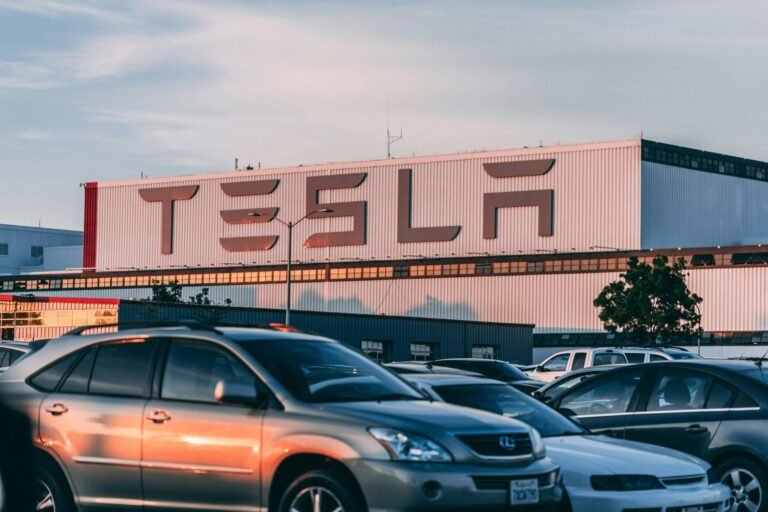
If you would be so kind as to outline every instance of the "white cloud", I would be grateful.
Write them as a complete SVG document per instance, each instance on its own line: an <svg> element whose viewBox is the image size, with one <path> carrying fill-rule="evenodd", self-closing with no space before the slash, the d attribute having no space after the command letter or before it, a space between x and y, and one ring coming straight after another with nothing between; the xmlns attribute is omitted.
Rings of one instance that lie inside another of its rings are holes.
<svg viewBox="0 0 768 512"><path fill-rule="evenodd" d="M54 136L52 134L46 131L30 129L18 133L17 138L27 141L34 141L50 139Z"/></svg>
<svg viewBox="0 0 768 512"><path fill-rule="evenodd" d="M76 4L70 1L64 2L52 0L0 0L0 9L13 11L30 14L43 15L55 17L68 16L86 17L111 22L125 22L129 19L121 14L114 11L93 6L83 2Z"/></svg>

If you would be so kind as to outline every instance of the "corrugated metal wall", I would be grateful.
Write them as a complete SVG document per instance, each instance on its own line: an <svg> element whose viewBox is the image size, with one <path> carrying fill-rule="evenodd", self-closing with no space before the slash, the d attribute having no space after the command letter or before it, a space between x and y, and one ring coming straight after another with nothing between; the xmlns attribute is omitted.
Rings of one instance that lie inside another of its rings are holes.
<svg viewBox="0 0 768 512"><path fill-rule="evenodd" d="M8 255L0 255L0 273L17 273L20 267L40 265L44 258L33 258L31 254L31 246L49 247L54 246L69 246L82 244L82 233L74 231L6 225L0 225L0 244L8 244Z"/></svg>
<svg viewBox="0 0 768 512"><path fill-rule="evenodd" d="M449 322L436 320L379 316L347 315L301 312L292 313L292 324L296 327L342 341L359 349L363 340L387 341L391 343L391 360L410 360L410 342L436 343L438 347L437 357L465 357L471 355L472 344L494 345L499 348L498 358L526 364L530 362L532 350L532 327L497 324L482 324L471 322ZM119 317L122 322L153 320L174 320L191 319L245 325L280 323L284 322L284 312L279 310L258 310L227 307L213 308L195 306L156 304L149 305L136 302L122 302L119 309Z"/></svg>
<svg viewBox="0 0 768 512"><path fill-rule="evenodd" d="M306 213L306 178L312 176L365 172L369 175L359 187L321 192L320 202L367 201L367 245L306 249L301 246L312 233L351 230L352 218L309 219L294 229L294 257L301 261L402 258L406 255L444 256L463 255L474 252L486 253L589 250L592 245L634 249L640 245L640 141L636 140L611 143L528 149L304 167L99 184L97 252L97 267L101 269L264 263L283 262L286 258L286 230L277 223L225 225L219 214L221 210L279 206L279 218L296 221ZM538 236L536 208L501 209L499 213L499 238L484 240L482 228L482 202L484 193L533 190L554 189L554 236ZM413 168L413 227L462 225L458 238L450 242L397 243L397 170L403 168ZM161 203L146 203L139 196L138 189L199 184L199 191L192 199L174 202L174 254L161 255ZM555 158L553 170L542 176L496 179L484 172L482 163ZM219 237L277 235L281 236L273 250L262 252L226 252L219 243ZM282 180L272 195L228 198L222 191L219 184L273 178Z"/></svg>
<svg viewBox="0 0 768 512"><path fill-rule="evenodd" d="M602 326L592 302L605 285L619 277L619 272L597 272L577 274L554 274L412 279L306 283L293 284L293 308L300 310L468 320L487 322L524 323L536 324L536 333L600 331ZM705 299L701 307L704 330L768 330L768 268L764 267L690 269L689 287ZM215 302L222 303L229 297L237 307L282 308L285 304L285 284L245 285L210 286L210 296ZM110 290L82 290L62 292L46 291L44 295L113 298L145 298L151 296L151 289L114 289ZM184 297L198 293L202 287L184 287Z"/></svg>
<svg viewBox="0 0 768 512"><path fill-rule="evenodd" d="M642 162L642 248L704 247L747 245L768 242L768 224L765 220L768 216L768 184L755 180L715 174L650 162Z"/></svg>

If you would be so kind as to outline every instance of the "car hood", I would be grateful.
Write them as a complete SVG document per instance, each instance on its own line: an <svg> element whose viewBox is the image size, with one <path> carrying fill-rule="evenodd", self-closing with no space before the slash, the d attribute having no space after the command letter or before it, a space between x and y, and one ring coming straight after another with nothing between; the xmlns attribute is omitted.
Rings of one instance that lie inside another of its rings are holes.
<svg viewBox="0 0 768 512"><path fill-rule="evenodd" d="M599 474L648 474L663 478L705 474L710 466L703 460L674 450L647 444L617 439L605 436L583 435L548 437L544 439L548 455L561 465L566 485L590 487L589 476Z"/></svg>
<svg viewBox="0 0 768 512"><path fill-rule="evenodd" d="M354 417L367 423L371 426L383 426L418 433L432 433L436 431L447 433L460 433L498 431L509 432L527 432L531 430L529 426L519 421L483 411L435 401L408 401L357 402L347 403L323 404L322 410L348 417Z"/></svg>

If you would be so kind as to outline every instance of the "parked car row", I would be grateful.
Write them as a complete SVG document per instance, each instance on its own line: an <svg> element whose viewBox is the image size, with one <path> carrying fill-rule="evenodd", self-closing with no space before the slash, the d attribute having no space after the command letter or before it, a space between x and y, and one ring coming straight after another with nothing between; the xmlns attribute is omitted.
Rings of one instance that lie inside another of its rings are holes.
<svg viewBox="0 0 768 512"><path fill-rule="evenodd" d="M619 348L586 348L564 351L553 354L537 365L529 367L525 370L531 376L539 380L550 382L562 376L577 370L607 365L636 364L668 360L701 358L697 355L679 347L623 347Z"/></svg>
<svg viewBox="0 0 768 512"><path fill-rule="evenodd" d="M424 365L403 363L384 368L353 349L329 339L286 330L213 327L191 322L167 326L144 326L91 336L81 329L26 354L0 376L0 392L37 422L35 441L39 467L38 510L65 511L117 508L125 510L263 510L285 512L321 511L478 510L720 512L750 510L764 511L761 472L754 466L726 464L719 459L631 441L632 437L600 428L593 434L580 423L621 407L620 397L601 392L574 396L575 391L614 374L610 370L563 391L549 402L567 416L529 396L545 388L508 363L468 359L435 361ZM741 411L734 396L715 391L710 387L692 392L704 405L720 403L721 412ZM665 381L659 407L679 403L681 390L668 391ZM625 395L651 386L641 377L629 379ZM626 404L626 415L654 393L644 391ZM653 365L619 367L618 372L658 367ZM694 454L716 463L716 471Z"/></svg>

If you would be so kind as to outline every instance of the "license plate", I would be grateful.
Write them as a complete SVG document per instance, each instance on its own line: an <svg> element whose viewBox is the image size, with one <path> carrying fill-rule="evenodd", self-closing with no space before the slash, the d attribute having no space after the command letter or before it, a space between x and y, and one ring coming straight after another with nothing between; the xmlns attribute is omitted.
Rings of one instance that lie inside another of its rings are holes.
<svg viewBox="0 0 768 512"><path fill-rule="evenodd" d="M539 502L539 498L538 479L532 479L530 480L512 480L510 484L511 505L531 504L535 504Z"/></svg>

